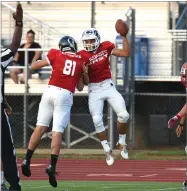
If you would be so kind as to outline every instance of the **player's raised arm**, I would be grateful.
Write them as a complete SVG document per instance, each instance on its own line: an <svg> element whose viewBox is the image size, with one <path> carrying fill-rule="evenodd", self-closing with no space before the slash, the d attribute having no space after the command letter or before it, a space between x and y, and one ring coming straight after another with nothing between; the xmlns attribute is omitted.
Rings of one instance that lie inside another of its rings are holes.
<svg viewBox="0 0 187 191"><path fill-rule="evenodd" d="M123 40L123 49L116 49L116 48L112 50L111 54L117 56L122 57L126 57L130 56L130 50L128 41L126 37L127 34L129 29L127 25L123 20L119 19L120 20L117 20L115 27L116 27L116 31L122 36Z"/></svg>
<svg viewBox="0 0 187 191"><path fill-rule="evenodd" d="M45 66L48 66L49 64L49 62L46 58L42 60L39 60L31 64L31 68L32 70L36 70L41 68Z"/></svg>
<svg viewBox="0 0 187 191"><path fill-rule="evenodd" d="M16 22L15 25L15 29L14 34L12 39L12 43L7 47L14 53L16 53L16 52L20 45L22 34L23 20L22 22L23 18L23 12L21 4L18 4L16 10L15 14L14 12L13 14L13 18L14 18Z"/></svg>
<svg viewBox="0 0 187 191"><path fill-rule="evenodd" d="M119 49L115 48L112 52L111 54L115 56L122 57L129 57L130 55L130 50L128 41L126 37L122 37L123 39L123 49Z"/></svg>

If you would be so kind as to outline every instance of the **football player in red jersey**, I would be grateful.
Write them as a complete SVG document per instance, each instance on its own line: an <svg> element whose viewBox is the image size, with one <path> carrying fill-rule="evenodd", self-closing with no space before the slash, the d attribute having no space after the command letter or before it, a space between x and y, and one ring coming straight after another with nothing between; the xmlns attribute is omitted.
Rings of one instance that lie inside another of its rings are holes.
<svg viewBox="0 0 187 191"><path fill-rule="evenodd" d="M49 177L49 182L53 187L57 187L56 174L56 166L61 146L62 134L67 126L69 122L70 118L70 112L73 102L73 94L77 85L78 91L82 91L84 84L83 80L88 83L87 69L81 56L76 54L77 50L77 45L75 41L71 36L65 36L60 39L59 46L60 50L52 49L49 51L46 58L38 62L32 63L31 68L35 70L51 64L53 70L48 84L48 87L43 94L39 107L36 127L31 137L26 155L24 160L22 164L22 174L28 177L31 176L30 163L33 154L40 141L40 140L43 135L47 130L53 117L52 137L51 148L51 161L50 165L46 168L46 172Z"/></svg>
<svg viewBox="0 0 187 191"><path fill-rule="evenodd" d="M184 123L186 116L186 110L187 112L186 104L185 104L180 111L180 112L173 117L168 121L168 128L172 128L178 121L179 119L180 121L180 123L177 129L181 129L183 130ZM181 76L181 83L185 86L183 87L187 88L187 62L182 65L180 74Z"/></svg>
<svg viewBox="0 0 187 191"><path fill-rule="evenodd" d="M179 124L176 129L176 133L178 137L180 137L184 129L184 125L186 118L187 106L186 102L184 105L178 114L177 114L168 121L168 128L173 128L176 123L180 120ZM187 62L182 65L180 74L181 76L181 82L184 86L186 89L186 94L187 92ZM184 189L182 190L187 190L187 181L186 179L183 183ZM185 147L185 152L187 156L187 144ZM186 177L187 175L187 169L186 171Z"/></svg>
<svg viewBox="0 0 187 191"><path fill-rule="evenodd" d="M104 101L107 100L114 110L118 117L118 126L119 140L117 145L121 152L121 156L125 159L128 159L128 154L126 146L126 135L128 130L127 123L129 117L129 113L127 112L125 102L121 94L115 88L111 78L110 63L109 59L110 55L113 55L122 57L126 57L130 56L130 51L128 41L125 35L123 38L124 49L116 49L114 44L109 41L100 42L100 34L96 29L92 28L83 32L82 36L82 40L84 48L84 50L82 50L78 53L84 58L88 65L88 70L89 82L88 86L89 96L89 109L92 116L96 131L103 147L104 151L106 155L106 161L108 165L112 165L114 162L114 158L113 158L111 149L107 141L107 138L105 133L105 129L103 123L103 111Z"/></svg>

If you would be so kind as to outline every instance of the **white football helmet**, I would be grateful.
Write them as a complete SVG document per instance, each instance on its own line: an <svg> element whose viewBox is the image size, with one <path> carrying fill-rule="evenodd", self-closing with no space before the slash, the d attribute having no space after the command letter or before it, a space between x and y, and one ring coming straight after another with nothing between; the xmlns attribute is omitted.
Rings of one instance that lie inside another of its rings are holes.
<svg viewBox="0 0 187 191"><path fill-rule="evenodd" d="M100 43L100 36L99 32L95 29L94 28L90 28L90 29L85 30L82 35L82 39L83 45L85 49L86 50L90 52L94 51L99 47ZM87 40L91 40L93 39L96 41L92 43L88 43Z"/></svg>

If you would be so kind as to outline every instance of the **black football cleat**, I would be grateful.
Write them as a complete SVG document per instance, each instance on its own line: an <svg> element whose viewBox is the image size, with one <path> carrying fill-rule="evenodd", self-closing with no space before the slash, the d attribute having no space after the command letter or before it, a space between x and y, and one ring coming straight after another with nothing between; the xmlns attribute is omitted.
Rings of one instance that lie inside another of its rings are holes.
<svg viewBox="0 0 187 191"><path fill-rule="evenodd" d="M46 173L48 174L49 178L49 183L52 185L50 186L57 187L56 174L56 172L53 166L49 165L46 169Z"/></svg>
<svg viewBox="0 0 187 191"><path fill-rule="evenodd" d="M30 177L31 175L30 164L25 158L21 166L22 170L22 174L27 177Z"/></svg>
<svg viewBox="0 0 187 191"><path fill-rule="evenodd" d="M1 185L1 191L8 191L8 190L3 182Z"/></svg>
<svg viewBox="0 0 187 191"><path fill-rule="evenodd" d="M10 186L9 191L21 191L21 186L18 184L15 188L11 187Z"/></svg>
<svg viewBox="0 0 187 191"><path fill-rule="evenodd" d="M183 183L184 188L183 189L187 191L187 181L186 179Z"/></svg>

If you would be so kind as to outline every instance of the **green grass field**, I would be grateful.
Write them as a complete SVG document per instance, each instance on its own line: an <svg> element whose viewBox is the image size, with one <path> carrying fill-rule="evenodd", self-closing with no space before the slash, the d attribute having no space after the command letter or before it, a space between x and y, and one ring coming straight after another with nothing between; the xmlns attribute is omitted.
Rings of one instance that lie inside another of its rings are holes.
<svg viewBox="0 0 187 191"><path fill-rule="evenodd" d="M58 181L58 187L56 188L52 188L48 183L48 181L22 181L22 191L35 191L33 190L40 191L49 191L53 190L64 191L171 191L182 191L183 189L181 183L163 183L157 182L159 183L153 182L111 182L99 181L101 182L95 181L90 181L92 182L86 181Z"/></svg>
<svg viewBox="0 0 187 191"><path fill-rule="evenodd" d="M129 150L129 156L131 160L184 160L186 159L186 155L183 147L179 147L181 148L160 149L146 150ZM60 157L62 158L79 159L105 159L105 156L102 149L98 150L101 152L92 153L91 154L89 149L75 150L77 149L71 149L72 151L73 152L69 153L65 150L62 149ZM50 155L50 150L45 150L45 152L41 151L38 149L33 156L33 158L48 158ZM22 149L17 149L17 158L24 158L26 151ZM121 158L121 156L118 150L117 149L117 154L114 150L113 154L117 160Z"/></svg>

